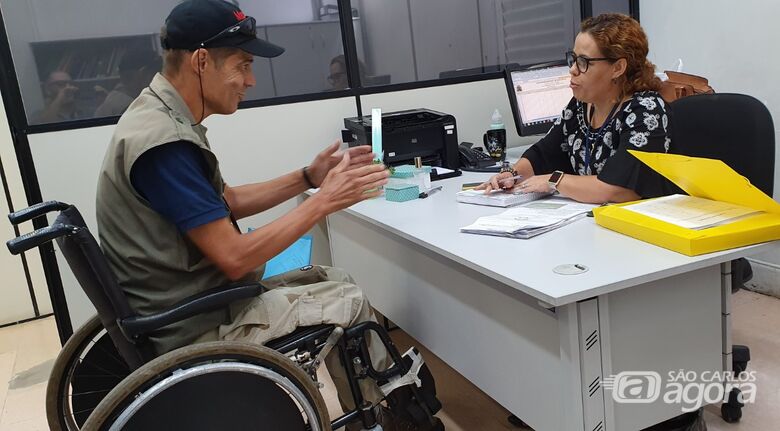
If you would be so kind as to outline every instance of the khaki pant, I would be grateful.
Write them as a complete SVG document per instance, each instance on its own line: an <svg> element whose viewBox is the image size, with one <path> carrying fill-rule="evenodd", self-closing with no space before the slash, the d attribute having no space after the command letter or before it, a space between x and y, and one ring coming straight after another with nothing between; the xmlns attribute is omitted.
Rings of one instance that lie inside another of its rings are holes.
<svg viewBox="0 0 780 431"><path fill-rule="evenodd" d="M367 299L351 277L341 269L322 266L311 266L274 276L262 282L269 290L258 297L233 306L231 310L232 323L219 326L217 337L222 340L239 341L262 344L291 333L298 327L322 324L332 324L347 328L364 321L376 321ZM355 408L347 379L338 354L338 349L334 348L324 360L337 389L340 402L345 411ZM382 343L375 334L369 333L367 338L369 350L375 370L385 370L392 362ZM374 380L362 379L360 383L364 398L370 402L377 402L383 397Z"/></svg>

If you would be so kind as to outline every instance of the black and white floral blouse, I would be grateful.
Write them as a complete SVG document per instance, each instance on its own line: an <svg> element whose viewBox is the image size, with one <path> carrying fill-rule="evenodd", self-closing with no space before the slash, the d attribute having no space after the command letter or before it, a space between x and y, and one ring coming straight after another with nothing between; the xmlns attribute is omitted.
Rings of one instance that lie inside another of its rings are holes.
<svg viewBox="0 0 780 431"><path fill-rule="evenodd" d="M522 155L530 161L536 175L549 174L556 170L579 175L597 175L598 179L606 183L631 189L644 198L661 196L669 193L669 183L629 153L629 149L651 152L669 152L671 143L671 119L666 104L657 92L636 92L632 98L617 106L611 118L599 130L589 126L586 115L587 105L573 98L545 136Z"/></svg>

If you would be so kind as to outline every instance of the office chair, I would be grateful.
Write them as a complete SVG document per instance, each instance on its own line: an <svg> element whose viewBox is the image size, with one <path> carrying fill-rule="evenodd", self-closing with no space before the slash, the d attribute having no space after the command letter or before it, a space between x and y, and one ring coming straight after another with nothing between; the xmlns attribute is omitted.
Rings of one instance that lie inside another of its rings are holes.
<svg viewBox="0 0 780 431"><path fill-rule="evenodd" d="M669 104L674 121L672 131L672 153L721 160L769 196L773 196L775 149L775 133L771 114L761 102L750 96L738 94L704 94L679 99ZM732 262L732 293L744 288L744 284L752 278L752 269L748 261L743 258ZM728 422L737 422L741 417L741 404L733 391L722 407L722 416ZM734 373L739 373L745 370L750 359L750 352L748 346L732 345Z"/></svg>
<svg viewBox="0 0 780 431"><path fill-rule="evenodd" d="M54 211L60 212L52 225L7 241L8 250L15 255L55 239L77 280L99 313L72 335L56 359L46 392L47 420L52 431L70 431L184 429L191 430L231 429L255 429L328 431L353 423L372 430L377 424L373 406L363 398L358 382L367 378L375 380L385 396L392 413L429 431L444 430L441 420L432 415L442 407L435 395L435 382L415 348L401 356L385 331L375 322L363 322L349 328L322 325L307 327L261 346L246 343L222 341L185 346L158 356L147 338L158 329L195 315L224 307L234 301L260 295L265 289L259 282L235 283L206 291L156 314L143 316L134 313L112 270L78 210L71 205L51 200L8 215L12 224L18 224ZM331 422L316 379L317 370L333 347L337 351L345 369L356 408ZM374 370L364 337L371 332L376 334L394 361L388 370Z"/></svg>

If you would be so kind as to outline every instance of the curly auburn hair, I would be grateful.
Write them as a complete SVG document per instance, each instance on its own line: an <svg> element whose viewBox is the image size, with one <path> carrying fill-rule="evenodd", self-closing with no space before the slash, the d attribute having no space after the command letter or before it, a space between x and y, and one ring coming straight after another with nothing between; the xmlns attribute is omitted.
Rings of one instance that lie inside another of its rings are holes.
<svg viewBox="0 0 780 431"><path fill-rule="evenodd" d="M619 79L623 96L643 91L658 91L661 85L661 80L654 75L655 67L647 58L649 46L646 34L638 22L627 15L615 13L606 13L584 20L581 25L581 32L589 34L594 40L605 57L618 59L623 57L627 63L626 71Z"/></svg>

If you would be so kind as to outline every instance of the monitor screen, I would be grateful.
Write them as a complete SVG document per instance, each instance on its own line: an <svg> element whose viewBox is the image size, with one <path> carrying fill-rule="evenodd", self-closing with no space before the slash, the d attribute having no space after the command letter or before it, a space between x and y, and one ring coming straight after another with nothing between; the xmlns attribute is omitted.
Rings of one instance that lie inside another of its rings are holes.
<svg viewBox="0 0 780 431"><path fill-rule="evenodd" d="M569 86L570 80L569 68L565 65L521 70L506 70L506 83L515 122L519 136L526 136L546 133L573 96L572 90Z"/></svg>

